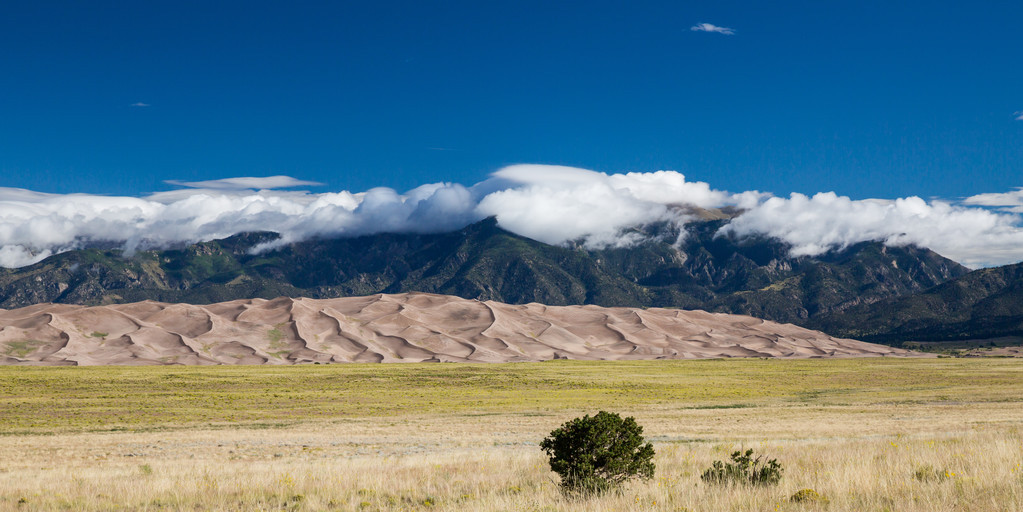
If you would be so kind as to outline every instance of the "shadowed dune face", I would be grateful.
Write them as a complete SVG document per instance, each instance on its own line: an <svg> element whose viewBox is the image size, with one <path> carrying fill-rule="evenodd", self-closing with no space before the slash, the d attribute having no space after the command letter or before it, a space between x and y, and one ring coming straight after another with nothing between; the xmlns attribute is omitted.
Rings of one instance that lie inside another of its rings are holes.
<svg viewBox="0 0 1023 512"><path fill-rule="evenodd" d="M240 300L204 306L150 302L92 307L47 304L12 310L0 310L0 364L100 365L109 364L279 364L345 362L505 362L546 360L558 358L598 360L671 358L908 356L918 354L890 347L837 338L788 324L779 324L744 316L666 309L606 308L595 306L546 306L539 304L514 305L419 293L315 300L290 298Z"/></svg>

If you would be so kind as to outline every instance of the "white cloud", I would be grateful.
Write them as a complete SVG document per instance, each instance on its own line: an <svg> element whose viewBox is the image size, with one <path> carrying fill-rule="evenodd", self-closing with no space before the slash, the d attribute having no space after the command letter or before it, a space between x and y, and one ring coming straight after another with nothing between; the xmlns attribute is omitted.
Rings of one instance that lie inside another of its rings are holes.
<svg viewBox="0 0 1023 512"><path fill-rule="evenodd" d="M11 201L27 200L28 201L40 201L49 198L59 197L59 195L38 192L17 188L8 188L0 187L0 205L4 202Z"/></svg>
<svg viewBox="0 0 1023 512"><path fill-rule="evenodd" d="M164 183L179 186L193 188L217 190L255 190L285 188L304 186L321 186L322 183L297 179L287 176L278 175L266 177L242 177L213 180L190 182L175 180L168 180Z"/></svg>
<svg viewBox="0 0 1023 512"><path fill-rule="evenodd" d="M627 228L659 221L685 222L685 214L670 206L687 205L708 208L734 204L729 194L711 189L707 183L686 182L683 175L672 171L661 171L650 173L606 174L571 167L540 165L514 165L494 173L494 179L509 183L507 188L489 193L480 201L478 209L484 216L495 216L502 227L518 234L551 244L584 238L588 247L594 248L612 245L627 245L635 241L635 236L623 238L620 233Z"/></svg>
<svg viewBox="0 0 1023 512"><path fill-rule="evenodd" d="M964 204L984 206L995 207L1009 211L1020 211L1019 208L1023 207L1023 186L1011 192L1001 193L986 193L968 197L962 201Z"/></svg>
<svg viewBox="0 0 1023 512"><path fill-rule="evenodd" d="M689 28L692 31L699 31L717 33L728 35L734 35L735 31L730 28L717 26L709 23L700 23Z"/></svg>
<svg viewBox="0 0 1023 512"><path fill-rule="evenodd" d="M747 210L724 230L736 236L760 234L779 238L791 244L794 255L813 255L868 240L882 240L891 245L919 244L972 267L1011 263L1023 260L1023 217L1010 211L992 211L990 207L1023 208L1023 190L974 196L956 204L913 197L893 200L854 200L831 193L776 198L756 191L730 193L714 189L707 183L686 181L682 174L671 171L611 174L564 166L516 165L497 170L489 179L470 187L449 183L427 184L403 193L388 188L318 193L273 188L316 184L285 176L171 183L192 188L162 192L143 197L116 197L79 194L47 194L22 189L0 188L0 266L17 267L37 262L48 255L80 247L89 241L119 243L128 251L222 238L245 231L274 231L282 234L281 244L321 236L352 236L382 232L444 233L493 215L504 229L554 245L582 240L587 247L627 246L643 239L631 228L661 221L683 226L691 220L692 208L740 207Z"/></svg>
<svg viewBox="0 0 1023 512"><path fill-rule="evenodd" d="M33 264L41 261L53 253L48 250L44 250L34 253L25 247L20 245L5 245L0 247L0 267L16 268Z"/></svg>
<svg viewBox="0 0 1023 512"><path fill-rule="evenodd" d="M152 105L145 103L141 102L137 102L130 105L132 107L149 107Z"/></svg>
<svg viewBox="0 0 1023 512"><path fill-rule="evenodd" d="M828 192L808 196L796 193L787 198L773 197L750 209L727 225L721 232L741 236L760 234L775 237L792 244L792 255L818 255L833 249L841 249L860 242L878 240L893 246L913 244L926 247L970 267L978 267L1013 263L1023 260L1023 229L1021 216L956 205L942 201L925 201L917 196L892 200L855 200Z"/></svg>
<svg viewBox="0 0 1023 512"><path fill-rule="evenodd" d="M142 198L71 194L67 195L45 194L20 189L0 188L0 245L4 250L0 266L23 266L39 260L46 251L53 253L80 247L87 241L119 242L129 251L226 237L240 232L269 230L281 233L283 243L324 235L352 236L380 232L440 232L458 229L488 216L496 216L500 224L511 231L549 243L583 240L592 247L633 243L638 235L621 237L622 229L657 221L685 222L687 218L675 205L712 207L749 202L756 193L733 196L710 188L706 183L686 182L683 175L668 170L651 173L608 174L568 167L518 164L495 172L492 178L468 188L458 184L440 183L424 185L404 193L384 187L356 193L346 191L323 193L272 190L273 188L316 184L284 176L170 183L193 188L156 193Z"/></svg>
<svg viewBox="0 0 1023 512"><path fill-rule="evenodd" d="M1023 121L1023 111L1016 111L1018 112L1014 112L1015 118L1016 120L1020 120Z"/></svg>

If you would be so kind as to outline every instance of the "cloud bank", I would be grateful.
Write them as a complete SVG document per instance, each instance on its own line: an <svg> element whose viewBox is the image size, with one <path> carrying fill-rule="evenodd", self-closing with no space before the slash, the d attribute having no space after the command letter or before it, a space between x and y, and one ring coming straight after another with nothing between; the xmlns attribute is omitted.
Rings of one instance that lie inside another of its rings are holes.
<svg viewBox="0 0 1023 512"><path fill-rule="evenodd" d="M959 202L928 201L915 197L892 200L854 200L831 193L775 197L755 191L734 193L713 189L708 183L687 181L683 175L674 171L610 174L563 166L517 165L500 169L487 180L468 187L453 183L433 183L402 193L385 187L355 193L347 191L318 193L277 189L319 184L284 176L169 183L186 188L137 197L116 197L80 194L57 195L0 187L0 267L18 267L35 263L50 255L98 242L117 243L129 252L222 238L246 231L275 231L281 234L280 244L322 236L353 236L383 232L424 233L452 231L492 215L506 230L550 244L581 242L587 247L625 246L642 241L643 236L630 228L663 221L683 227L692 220L694 208L737 207L745 211L721 231L730 236L768 235L791 243L793 255L815 255L863 241L882 240L891 245L917 244L973 267L1007 264L1023 260L1023 191L978 195Z"/></svg>
<svg viewBox="0 0 1023 512"><path fill-rule="evenodd" d="M785 241L792 245L791 254L813 256L861 242L878 240L892 246L916 245L928 248L972 268L1013 263L1023 260L1023 218L1016 214L995 212L984 208L969 207L936 200L928 202L916 196L892 200L854 200L828 192L811 196L795 193L786 198L772 197L732 221L721 232L742 237L753 234L768 235Z"/></svg>

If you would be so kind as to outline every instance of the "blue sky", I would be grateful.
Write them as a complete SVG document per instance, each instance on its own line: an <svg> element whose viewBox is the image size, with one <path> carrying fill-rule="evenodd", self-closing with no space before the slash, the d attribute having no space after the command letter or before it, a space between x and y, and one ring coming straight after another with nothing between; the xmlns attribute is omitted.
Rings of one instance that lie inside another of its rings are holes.
<svg viewBox="0 0 1023 512"><path fill-rule="evenodd" d="M0 185L46 192L139 195L173 188L165 180L194 181L243 176L287 175L326 184L321 190L365 190L379 185L405 190L431 182L477 183L502 166L515 163L563 164L608 172L675 170L718 189L736 192L754 189L776 193L833 191L853 198L910 196L956 198L1023 187L1023 88L1023 2L756 2L186 2L5 2L0 15ZM732 29L734 34L690 30L701 22Z"/></svg>

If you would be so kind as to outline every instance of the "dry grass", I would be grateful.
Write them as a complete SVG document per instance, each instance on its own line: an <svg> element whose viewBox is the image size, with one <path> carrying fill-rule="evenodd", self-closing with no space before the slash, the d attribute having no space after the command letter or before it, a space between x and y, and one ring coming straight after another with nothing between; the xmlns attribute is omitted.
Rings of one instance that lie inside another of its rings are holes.
<svg viewBox="0 0 1023 512"><path fill-rule="evenodd" d="M486 407L488 390L481 388L472 405L457 409L448 404L439 411L387 409L387 413L294 418L285 427L262 424L237 427L143 423L135 430L98 432L89 424L70 429L67 424L37 433L9 432L0 438L0 510L522 510L861 511L1023 510L1023 410L1017 400L1023 362L943 361L941 365L917 360L915 372L928 372L929 379L908 385L883 362L821 363L819 374L842 375L815 387L800 390L786 382L764 383L776 396L753 390L738 403L720 399L656 400L641 394L610 409L635 416L657 449L655 480L630 484L621 494L587 499L563 498L537 444L548 432L570 418L595 410L589 400L606 392L604 384L587 386L580 375L600 368L600 383L628 378L637 368L628 363L562 365L567 380L579 384L568 399L555 392L543 407L530 407L528 401L504 411ZM778 459L786 470L780 485L774 487L712 486L700 481L700 472L742 446ZM764 378L790 375L797 382L812 380L814 366L735 361L714 369L720 376L703 374L705 388L731 389L736 378L746 379L752 389ZM653 377L660 367L669 382L701 371L707 365L639 365L644 375ZM813 488L829 502L793 502L789 498L802 488ZM391 371L408 377L409 368L370 366L385 380ZM968 396L948 385L973 375ZM260 420L273 425L276 416L268 410ZM302 390L301 378L292 378L289 389ZM93 399L87 386L78 389L82 399ZM530 367L515 365L514 371L529 375ZM547 365L535 365L546 379ZM492 366L495 372L509 371L506 366Z"/></svg>

